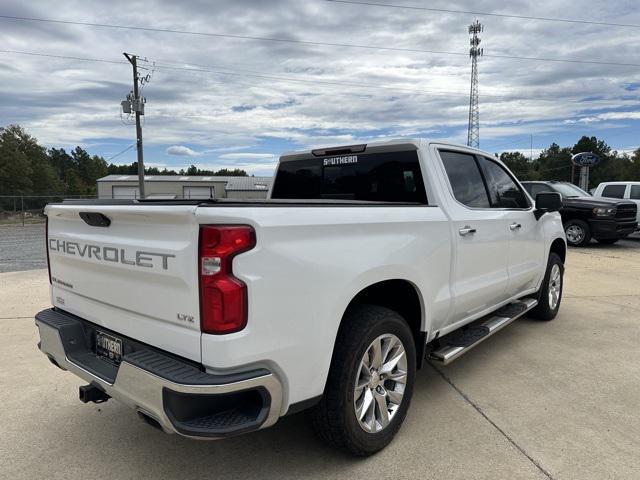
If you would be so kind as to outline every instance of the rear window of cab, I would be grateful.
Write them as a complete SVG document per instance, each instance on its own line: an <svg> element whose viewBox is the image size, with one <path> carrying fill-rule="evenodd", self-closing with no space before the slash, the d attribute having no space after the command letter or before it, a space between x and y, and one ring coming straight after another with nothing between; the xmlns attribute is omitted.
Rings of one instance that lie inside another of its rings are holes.
<svg viewBox="0 0 640 480"><path fill-rule="evenodd" d="M370 201L427 204L427 198L417 152L409 151L374 153L363 153L285 161L280 162L271 196L275 199L313 199Z"/></svg>

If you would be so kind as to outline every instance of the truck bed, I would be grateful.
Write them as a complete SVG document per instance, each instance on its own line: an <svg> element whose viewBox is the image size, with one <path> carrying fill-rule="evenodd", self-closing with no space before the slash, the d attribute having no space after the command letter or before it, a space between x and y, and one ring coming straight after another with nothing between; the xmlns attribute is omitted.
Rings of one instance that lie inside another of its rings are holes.
<svg viewBox="0 0 640 480"><path fill-rule="evenodd" d="M58 203L54 203L50 205L68 205L107 206L111 205L126 206L140 205L175 206L186 205L204 207L214 206L219 207L227 206L238 207L305 207L326 207L357 206L361 207L390 206L398 207L415 206L427 207L435 205L427 205L417 202L389 202L354 200L326 199L310 199L302 200L280 199L233 199L224 198L220 199L175 199L171 200L161 199L66 199Z"/></svg>
<svg viewBox="0 0 640 480"><path fill-rule="evenodd" d="M212 368L224 370L236 365L260 364L264 358L298 358L311 348L330 360L330 349L323 344L333 341L326 326L329 319L339 318L351 297L365 285L378 279L377 266L384 264L400 277L412 278L416 284L441 282L449 273L450 248L448 223L441 209L417 203L332 200L249 200L70 200L47 206L49 251L52 286L52 305L112 331ZM257 247L234 258L234 275L248 286L248 327L241 332L222 337L201 334L198 259L199 230L204 225L250 225L255 231ZM80 213L102 214L111 220L108 227L86 224ZM434 273L421 269L412 259L432 256ZM448 308L447 292L438 292L444 296L432 306L437 311ZM299 336L316 338L308 342L292 341ZM55 242L69 242L70 251ZM101 251L100 259L87 254ZM304 322L293 322L292 318L305 318ZM108 262L103 260L106 248Z"/></svg>

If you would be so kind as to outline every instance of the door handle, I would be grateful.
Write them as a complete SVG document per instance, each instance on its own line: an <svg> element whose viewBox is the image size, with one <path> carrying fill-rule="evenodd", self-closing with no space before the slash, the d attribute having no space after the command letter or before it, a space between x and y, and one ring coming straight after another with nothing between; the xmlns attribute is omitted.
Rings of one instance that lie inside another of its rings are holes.
<svg viewBox="0 0 640 480"><path fill-rule="evenodd" d="M477 229L466 226L464 227L459 229L459 233L461 236L465 236L473 234L475 234Z"/></svg>
<svg viewBox="0 0 640 480"><path fill-rule="evenodd" d="M518 223L513 223L509 225L510 230L514 231L521 228L522 225Z"/></svg>

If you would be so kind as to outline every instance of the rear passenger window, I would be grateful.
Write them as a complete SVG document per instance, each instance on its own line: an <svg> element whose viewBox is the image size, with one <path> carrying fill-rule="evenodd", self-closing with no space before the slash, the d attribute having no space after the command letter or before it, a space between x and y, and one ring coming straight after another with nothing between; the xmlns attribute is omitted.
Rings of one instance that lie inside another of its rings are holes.
<svg viewBox="0 0 640 480"><path fill-rule="evenodd" d="M497 163L485 157L479 157L479 161L484 171L490 196L491 203L494 208L516 208L518 209L529 208L529 202L521 189L503 167Z"/></svg>
<svg viewBox="0 0 640 480"><path fill-rule="evenodd" d="M631 186L630 195L630 199L639 200L640 200L640 185L633 185Z"/></svg>
<svg viewBox="0 0 640 480"><path fill-rule="evenodd" d="M607 185L603 190L602 197L615 198L621 199L624 198L624 194L626 189L626 185Z"/></svg>
<svg viewBox="0 0 640 480"><path fill-rule="evenodd" d="M473 155L458 152L444 151L440 151L440 156L443 162L455 199L459 202L469 207L476 208L490 208L489 198L480 172L477 164Z"/></svg>

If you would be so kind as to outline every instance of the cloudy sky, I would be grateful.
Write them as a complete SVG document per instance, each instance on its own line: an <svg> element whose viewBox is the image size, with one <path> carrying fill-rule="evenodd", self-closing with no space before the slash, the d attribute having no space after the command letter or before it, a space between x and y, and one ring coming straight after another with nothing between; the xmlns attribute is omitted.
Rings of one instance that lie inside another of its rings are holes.
<svg viewBox="0 0 640 480"><path fill-rule="evenodd" d="M146 165L179 169L194 163L202 168L243 168L255 174L271 174L280 152L403 136L466 141L470 66L466 26L477 18L472 14L445 13L330 2L325 0L131 1L126 2L1 0L0 15L141 27L137 29L99 27L0 18L0 126L18 122L46 146L71 148L78 144L108 159L134 143L134 125L120 114L119 103L131 89L131 69L121 53L127 51L149 59L141 64L151 79L142 90L147 99L144 132ZM640 146L640 67L511 59L503 56L536 57L640 65L640 28L552 22L477 15L486 28L481 38L485 56L480 62L481 148L491 152L520 149L528 153L532 134L534 153L553 141L570 146L582 135L598 135L619 151ZM640 25L638 0L527 1L371 0L403 5ZM299 40L307 43L221 37L214 34ZM113 159L113 163L130 163L136 159L133 148ZM143 28L198 32L210 35L150 31ZM383 47L387 49L338 46L334 44ZM76 59L28 55L24 53L69 57Z"/></svg>

